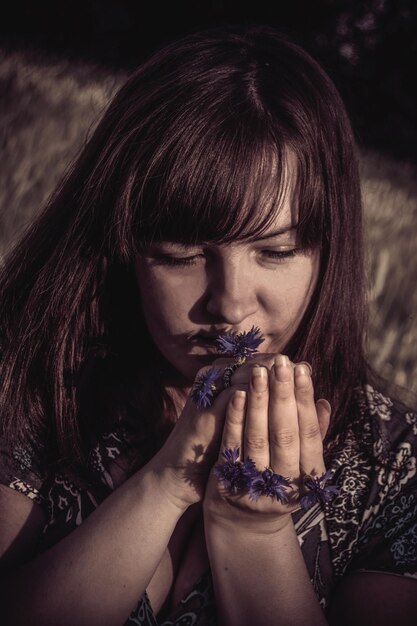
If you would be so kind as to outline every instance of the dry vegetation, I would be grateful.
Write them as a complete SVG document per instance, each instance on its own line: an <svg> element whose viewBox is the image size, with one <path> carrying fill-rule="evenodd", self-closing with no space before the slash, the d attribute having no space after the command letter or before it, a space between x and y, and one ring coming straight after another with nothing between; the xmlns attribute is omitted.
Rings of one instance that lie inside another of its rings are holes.
<svg viewBox="0 0 417 626"><path fill-rule="evenodd" d="M0 175L0 258L40 208L60 178L66 167L82 145L109 99L123 80L123 75L106 74L92 66L50 62L23 53L8 55L0 54L0 87L2 94L0 109L1 168ZM414 314L417 306L415 249L415 235L417 231L417 183L416 168L410 164L397 162L373 153L362 154L361 163L370 273L370 319L369 348L370 360L383 376L397 384L417 392L417 320Z"/></svg>

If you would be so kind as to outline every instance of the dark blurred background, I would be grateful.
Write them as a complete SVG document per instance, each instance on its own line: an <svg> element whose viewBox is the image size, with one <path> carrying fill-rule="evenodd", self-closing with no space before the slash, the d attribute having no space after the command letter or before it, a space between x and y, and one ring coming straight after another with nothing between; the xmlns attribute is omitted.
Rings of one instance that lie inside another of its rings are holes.
<svg viewBox="0 0 417 626"><path fill-rule="evenodd" d="M245 2L221 0L207 2L184 0L167 2L132 0L77 0L69 2L35 2L31 0L14 0L12 5L0 12L0 47L6 52L24 49L44 51L56 58L62 57L97 63L110 70L128 70L138 64L156 48L182 34L218 25L238 23L243 24L264 23L277 26L307 48L329 72L341 92L349 110L360 146L376 149L406 160L417 161L417 99L416 95L417 27L417 0L278 0Z"/></svg>

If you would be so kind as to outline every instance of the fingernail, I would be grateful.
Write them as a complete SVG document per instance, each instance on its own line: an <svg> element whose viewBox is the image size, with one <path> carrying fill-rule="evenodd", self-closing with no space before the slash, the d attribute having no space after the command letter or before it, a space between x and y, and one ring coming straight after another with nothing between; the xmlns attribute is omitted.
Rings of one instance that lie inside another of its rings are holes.
<svg viewBox="0 0 417 626"><path fill-rule="evenodd" d="M304 361L302 361L298 364L302 365L301 364L306 366L309 370L310 375L312 375L312 367L309 362Z"/></svg>
<svg viewBox="0 0 417 626"><path fill-rule="evenodd" d="M240 411L244 409L246 397L246 392L243 390L236 390L233 395L232 402L233 406L235 409Z"/></svg>
<svg viewBox="0 0 417 626"><path fill-rule="evenodd" d="M298 363L296 364L294 372L296 377L304 375L305 376L310 376L311 374L311 370L308 364L301 362L303 363Z"/></svg>
<svg viewBox="0 0 417 626"><path fill-rule="evenodd" d="M331 413L331 406L329 402L326 399L322 398L316 401L316 405L320 404L321 405L327 410L327 412Z"/></svg>
<svg viewBox="0 0 417 626"><path fill-rule="evenodd" d="M252 382L253 388L257 391L262 391L266 390L268 382L267 375L267 371L265 367L253 367L252 370Z"/></svg>
<svg viewBox="0 0 417 626"><path fill-rule="evenodd" d="M275 358L275 360L274 362L276 366L288 366L290 362L287 356L282 354L278 354Z"/></svg>

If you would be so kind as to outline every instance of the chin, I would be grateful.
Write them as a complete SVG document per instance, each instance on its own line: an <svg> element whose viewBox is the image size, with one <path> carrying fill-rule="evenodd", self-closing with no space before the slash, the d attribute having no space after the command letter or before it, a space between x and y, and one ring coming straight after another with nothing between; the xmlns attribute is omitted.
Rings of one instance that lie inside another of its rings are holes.
<svg viewBox="0 0 417 626"><path fill-rule="evenodd" d="M194 371L193 381L196 375L198 370L204 367L212 366L215 360L219 358L220 354L203 354L199 355L193 355L192 359L193 361L192 366L190 362L190 371Z"/></svg>
<svg viewBox="0 0 417 626"><path fill-rule="evenodd" d="M220 356L217 354L203 354L199 355L188 355L187 362L185 362L178 364L178 368L177 370L180 375L183 376L185 381L189 384L193 383L198 373L198 371L204 367L209 367L213 365L213 362Z"/></svg>

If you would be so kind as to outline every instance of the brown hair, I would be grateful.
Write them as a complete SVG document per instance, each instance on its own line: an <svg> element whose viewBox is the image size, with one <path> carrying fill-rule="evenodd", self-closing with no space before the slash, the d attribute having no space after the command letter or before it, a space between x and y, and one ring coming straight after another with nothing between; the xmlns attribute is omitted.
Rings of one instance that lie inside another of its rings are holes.
<svg viewBox="0 0 417 626"><path fill-rule="evenodd" d="M104 401L91 404L91 412L80 409L93 386L99 399L108 381L122 381L137 371L137 351L160 372L167 366L154 347L143 322L132 266L143 244L152 240L209 241L223 242L263 233L275 215L273 210L261 216L255 209L266 184L272 188L271 207L279 205L286 151L290 150L296 157L299 212L299 239L302 246L320 249L320 278L305 316L286 350L293 359L311 361L315 374L317 395L329 399L333 407L332 433L346 426L353 388L365 380L367 369L362 345L365 320L361 212L358 170L353 135L342 101L330 79L305 51L268 27L217 29L189 36L157 52L133 74L114 99L92 137L44 211L6 261L0 279L1 403L2 430L14 441L31 439L35 447L45 440L56 459L80 459L91 434L102 425ZM155 406L157 394L153 393L153 418L162 411L163 399Z"/></svg>

